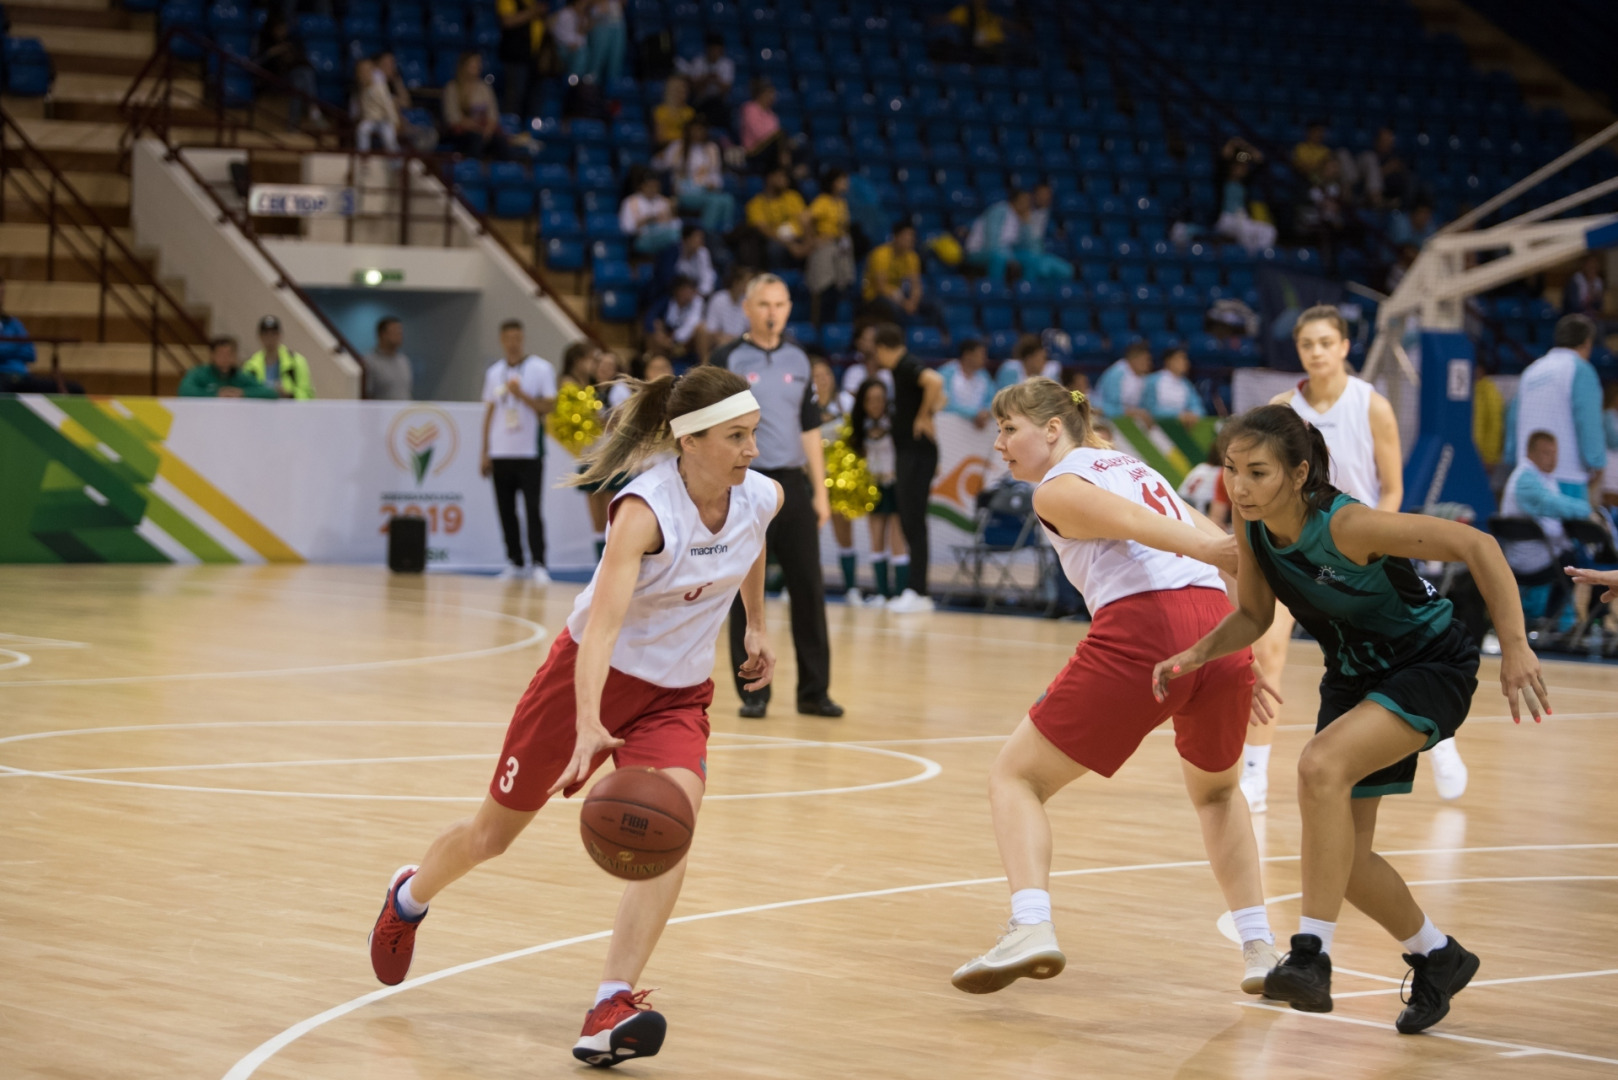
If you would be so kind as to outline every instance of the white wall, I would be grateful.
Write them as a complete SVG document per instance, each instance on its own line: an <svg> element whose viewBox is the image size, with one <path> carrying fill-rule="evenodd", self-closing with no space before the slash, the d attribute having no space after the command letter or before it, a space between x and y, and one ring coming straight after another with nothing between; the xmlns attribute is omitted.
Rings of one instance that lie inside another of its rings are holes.
<svg viewBox="0 0 1618 1080"><path fill-rule="evenodd" d="M238 231L219 222L217 207L178 165L166 162L164 146L156 139L139 140L132 154L131 222L138 246L155 251L160 276L182 279L188 299L211 306L211 332L238 337L244 357L257 349L257 324L264 315L275 315L282 323L285 343L308 358L317 395L327 398L358 398L362 373L356 358L348 356L311 310L290 291L276 286L277 273ZM186 151L204 180L228 179L228 162L245 157L241 151Z"/></svg>

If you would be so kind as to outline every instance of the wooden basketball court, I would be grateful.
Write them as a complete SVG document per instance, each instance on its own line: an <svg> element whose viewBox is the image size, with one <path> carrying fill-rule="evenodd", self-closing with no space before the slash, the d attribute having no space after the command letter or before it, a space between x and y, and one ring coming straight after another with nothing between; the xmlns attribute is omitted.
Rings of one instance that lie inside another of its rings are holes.
<svg viewBox="0 0 1618 1080"><path fill-rule="evenodd" d="M1423 773L1414 796L1385 800L1379 842L1439 924L1481 955L1484 967L1445 1021L1423 1037L1396 1036L1401 950L1370 921L1346 908L1335 949L1337 1012L1321 1017L1263 1007L1239 992L1240 950L1216 926L1222 909L1168 737L1153 737L1114 781L1087 778L1054 800L1056 925L1070 964L1061 978L973 998L950 987L950 971L994 942L1008 909L985 796L987 768L1003 738L1066 658L1083 627L1028 619L951 614L905 617L832 606L833 695L849 708L842 721L797 717L785 607L771 606L781 666L772 718L744 722L722 670L712 719L711 780L682 900L644 979L671 1027L662 1055L618 1070L644 1077L1254 1077L1618 1077L1618 668L1550 663L1554 720L1514 727L1487 659L1473 715L1459 737L1472 785L1456 805L1440 804ZM579 590L461 577L401 578L362 568L140 568L0 568L0 1076L47 1078L526 1078L583 1072L568 1054L596 984L619 886L583 854L573 804L551 806L511 851L444 892L422 932L410 982L386 991L372 977L364 944L390 874L481 799L511 710ZM1272 921L1281 937L1296 929L1299 831L1291 767L1313 724L1319 652L1295 644L1261 844Z"/></svg>

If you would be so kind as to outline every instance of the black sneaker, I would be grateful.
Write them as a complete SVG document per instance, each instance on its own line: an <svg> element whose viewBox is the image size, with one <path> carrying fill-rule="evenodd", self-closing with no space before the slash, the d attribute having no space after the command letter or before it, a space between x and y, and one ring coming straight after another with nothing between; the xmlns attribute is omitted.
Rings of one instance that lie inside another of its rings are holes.
<svg viewBox="0 0 1618 1080"><path fill-rule="evenodd" d="M1414 1034L1422 1031L1443 1019L1450 1010L1450 998L1468 984L1480 967L1480 959L1467 950L1451 936L1445 946L1426 955L1405 954L1403 958L1411 969L1407 976L1410 981L1409 995L1400 994L1406 1006L1396 1019L1395 1028L1402 1034Z"/></svg>
<svg viewBox="0 0 1618 1080"><path fill-rule="evenodd" d="M843 717L845 709L828 697L823 696L817 700L800 701L796 707L799 714L834 718Z"/></svg>
<svg viewBox="0 0 1618 1080"><path fill-rule="evenodd" d="M1288 1002L1293 1009L1306 1012L1327 1013L1334 1009L1330 991L1331 965L1329 955L1322 952L1320 938L1311 934L1294 934L1291 939L1291 951L1264 977L1263 996L1269 999Z"/></svg>
<svg viewBox="0 0 1618 1080"><path fill-rule="evenodd" d="M766 717L767 711L767 700L744 700L739 708L739 717L753 719L762 719Z"/></svg>

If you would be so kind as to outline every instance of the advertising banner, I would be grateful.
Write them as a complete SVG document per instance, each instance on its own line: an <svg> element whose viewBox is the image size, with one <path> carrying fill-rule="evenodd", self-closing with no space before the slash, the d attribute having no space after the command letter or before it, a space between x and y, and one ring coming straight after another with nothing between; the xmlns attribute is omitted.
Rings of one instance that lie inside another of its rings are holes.
<svg viewBox="0 0 1618 1080"><path fill-rule="evenodd" d="M301 562L382 564L386 560L387 524L395 514L426 519L430 568L496 568L504 564L504 547L490 483L480 475L481 403L311 402L193 399L49 397L27 395L0 401L0 562ZM574 458L549 442L543 504L549 563L555 569L588 568L594 560L584 494L554 485L561 472L574 469Z"/></svg>

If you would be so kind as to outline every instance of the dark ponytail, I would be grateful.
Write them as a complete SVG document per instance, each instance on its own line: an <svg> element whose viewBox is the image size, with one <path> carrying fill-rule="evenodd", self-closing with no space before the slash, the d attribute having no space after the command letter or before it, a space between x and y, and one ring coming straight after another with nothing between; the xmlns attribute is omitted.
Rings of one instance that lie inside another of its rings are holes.
<svg viewBox="0 0 1618 1080"><path fill-rule="evenodd" d="M668 426L671 419L700 410L749 389L747 380L723 368L700 366L683 377L664 376L648 382L626 377L616 380L634 389L632 396L613 411L608 434L595 450L583 458L585 469L563 481L568 486L598 484L618 475L630 473L656 454L677 451L677 444Z"/></svg>
<svg viewBox="0 0 1618 1080"><path fill-rule="evenodd" d="M1331 466L1329 450L1320 430L1307 423L1289 406L1276 404L1256 408L1233 419L1220 434L1224 445L1228 449L1244 441L1268 447L1288 472L1295 470L1299 464L1308 463L1308 471L1300 494L1310 509L1323 512L1328 511L1339 492L1330 481Z"/></svg>

